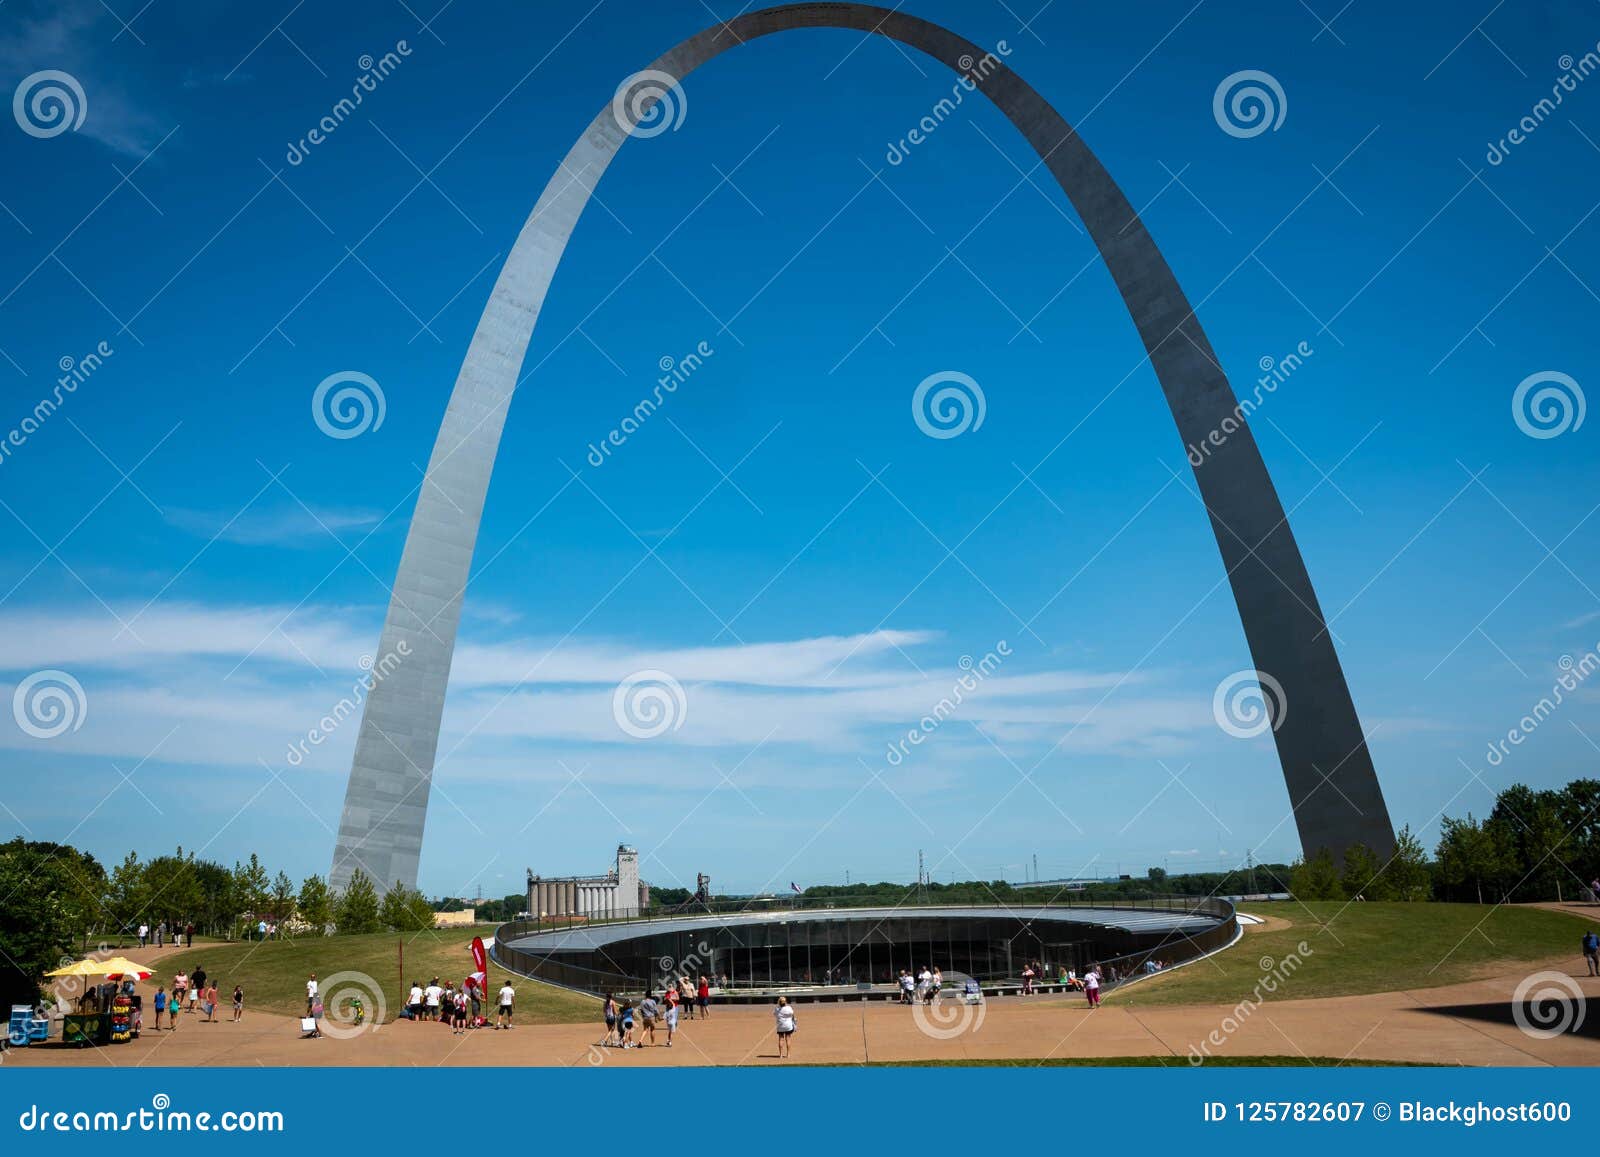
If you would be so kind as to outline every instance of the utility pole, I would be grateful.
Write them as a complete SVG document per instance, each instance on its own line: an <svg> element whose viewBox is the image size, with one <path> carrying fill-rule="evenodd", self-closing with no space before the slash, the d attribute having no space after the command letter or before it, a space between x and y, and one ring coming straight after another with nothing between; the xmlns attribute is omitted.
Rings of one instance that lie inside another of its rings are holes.
<svg viewBox="0 0 1600 1157"><path fill-rule="evenodd" d="M918 873L917 878L919 899L926 900L926 879L923 850L919 848L918 855Z"/></svg>
<svg viewBox="0 0 1600 1157"><path fill-rule="evenodd" d="M1037 853L1035 852L1032 857L1033 873L1033 880L1036 884L1040 879L1038 867Z"/></svg>

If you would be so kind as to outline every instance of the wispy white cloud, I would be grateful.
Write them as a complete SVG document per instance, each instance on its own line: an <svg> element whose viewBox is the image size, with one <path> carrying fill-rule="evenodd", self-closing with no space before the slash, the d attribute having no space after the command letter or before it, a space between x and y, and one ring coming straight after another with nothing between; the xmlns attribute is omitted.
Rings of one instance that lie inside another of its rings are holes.
<svg viewBox="0 0 1600 1157"><path fill-rule="evenodd" d="M6 18L0 22L0 82L8 93L25 77L44 70L60 70L74 76L85 92L87 113L78 134L98 140L121 153L143 157L173 126L163 126L144 101L133 93L138 86L125 72L126 57L106 49L118 27L114 17L95 0L51 0L35 5L15 1L5 7Z"/></svg>
<svg viewBox="0 0 1600 1157"><path fill-rule="evenodd" d="M1151 691L1162 673L1078 670L1024 670L1020 658L1008 659L971 689L955 692L965 667L937 631L884 631L712 647L642 647L615 641L500 640L469 634L457 650L442 731L439 762L490 775L551 754L582 752L632 765L692 749L704 752L805 749L851 768L886 769L888 748L952 697L960 702L937 729L939 758L967 764L1001 761L996 748L1166 755L1212 725L1208 696ZM159 746L160 759L207 764L283 766L287 751L341 701L352 700L355 709L305 756L307 770L347 770L359 722L359 678L379 633L377 617L340 608L159 604L146 610L117 608L138 638L101 611L0 610L1 670L21 675L46 667L68 670L84 684L91 708L85 727L38 750L141 759ZM642 670L666 671L682 684L687 708L680 728L650 741L635 740L618 727L613 702L618 682ZM0 729L0 746L38 747L21 732Z"/></svg>
<svg viewBox="0 0 1600 1157"><path fill-rule="evenodd" d="M302 549L318 549L341 543L350 547L356 539L345 532L362 531L377 525L384 515L381 511L357 509L319 508L295 505L278 508L252 508L241 514L234 512L214 512L174 507L165 509L166 521L177 528L208 540L214 538L243 545L266 545Z"/></svg>

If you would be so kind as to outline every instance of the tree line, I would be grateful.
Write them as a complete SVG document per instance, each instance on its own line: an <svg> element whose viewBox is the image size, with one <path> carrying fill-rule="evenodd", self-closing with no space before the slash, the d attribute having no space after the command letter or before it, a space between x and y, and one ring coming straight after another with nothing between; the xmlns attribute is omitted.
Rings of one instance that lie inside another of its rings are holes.
<svg viewBox="0 0 1600 1157"><path fill-rule="evenodd" d="M421 892L396 883L380 898L373 881L358 869L345 889L335 893L323 876L312 874L296 885L284 870L271 874L255 854L229 868L182 850L142 861L132 851L108 872L93 855L65 844L17 839L0 845L0 1004L33 1003L43 973L90 950L91 944L127 944L145 924L152 934L165 921L170 937L192 925L196 934L233 940L258 935L260 924L274 925L278 936L414 932L433 927L434 907Z"/></svg>
<svg viewBox="0 0 1600 1157"><path fill-rule="evenodd" d="M1443 817L1440 838L1430 862L1407 828L1393 860L1386 864L1360 844L1346 851L1342 871L1325 850L1296 864L1291 874L1291 891L1300 899L1428 899L1482 903L1522 903L1580 898L1600 874L1600 779L1579 778L1558 789L1535 790L1517 783L1499 792L1487 817L1480 821L1469 812L1464 818Z"/></svg>

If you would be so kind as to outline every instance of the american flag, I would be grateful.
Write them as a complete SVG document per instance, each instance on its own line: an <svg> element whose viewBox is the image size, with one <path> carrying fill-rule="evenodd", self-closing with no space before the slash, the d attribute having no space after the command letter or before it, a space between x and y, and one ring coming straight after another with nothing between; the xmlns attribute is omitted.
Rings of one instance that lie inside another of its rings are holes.
<svg viewBox="0 0 1600 1157"><path fill-rule="evenodd" d="M795 894L800 894L802 891L797 884L791 881L791 889Z"/></svg>

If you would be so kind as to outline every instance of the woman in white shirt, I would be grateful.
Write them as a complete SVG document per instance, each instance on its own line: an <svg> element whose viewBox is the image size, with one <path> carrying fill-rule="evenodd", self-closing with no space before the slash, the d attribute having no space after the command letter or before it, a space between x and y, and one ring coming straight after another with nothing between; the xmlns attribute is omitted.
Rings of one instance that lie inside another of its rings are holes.
<svg viewBox="0 0 1600 1157"><path fill-rule="evenodd" d="M1101 978L1098 965L1092 967L1084 976L1084 987L1089 1006L1096 1009L1100 1002L1100 990Z"/></svg>
<svg viewBox="0 0 1600 1157"><path fill-rule="evenodd" d="M780 996L774 1012L776 1025L779 1058L788 1058L791 1054L791 1039L796 1027L795 1010L785 997Z"/></svg>

